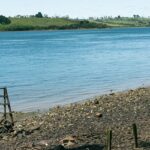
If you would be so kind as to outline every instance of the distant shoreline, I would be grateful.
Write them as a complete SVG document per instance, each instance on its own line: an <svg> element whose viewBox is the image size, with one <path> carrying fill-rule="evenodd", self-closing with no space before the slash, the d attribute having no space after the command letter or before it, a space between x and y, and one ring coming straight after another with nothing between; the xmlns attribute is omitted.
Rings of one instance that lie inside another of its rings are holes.
<svg viewBox="0 0 150 150"><path fill-rule="evenodd" d="M140 28L138 29L145 28L150 28L150 27L146 27L142 26L144 27L114 27L100 28L90 28L86 29L88 28L73 29L49 29L35 30L37 29L33 30L24 30L10 31L1 31L0 29L0 33L9 32L37 32L40 31L38 32L43 31L43 32L50 31L80 31L84 30L82 31L86 30L84 31L89 30L107 30L111 29L109 30L114 29L133 29Z"/></svg>
<svg viewBox="0 0 150 150"><path fill-rule="evenodd" d="M13 17L15 18L10 18L11 23L9 24L0 24L0 32L9 31L44 31L67 30L80 30L99 29L103 29L122 28L129 28L146 27L150 27L150 18L128 18L124 17L118 18L106 18L93 20L85 19L78 19L60 18L17 18Z"/></svg>

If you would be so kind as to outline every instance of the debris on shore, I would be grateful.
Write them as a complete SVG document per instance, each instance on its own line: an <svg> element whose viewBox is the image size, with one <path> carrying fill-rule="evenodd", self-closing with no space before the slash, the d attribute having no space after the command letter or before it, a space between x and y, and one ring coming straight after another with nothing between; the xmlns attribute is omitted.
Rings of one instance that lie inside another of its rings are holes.
<svg viewBox="0 0 150 150"><path fill-rule="evenodd" d="M99 150L104 148L106 144L106 130L111 129L113 133L112 144L112 150L130 150L134 149L134 142L132 130L132 124L136 123L138 127L139 142L140 148L146 150L150 149L150 88L140 88L135 90L130 90L126 92L121 92L105 95L99 96L83 102L70 104L65 106L61 106L52 108L47 112L43 113L35 113L31 114L23 113L14 113L15 119L15 123L13 127L7 122L0 126L0 149L29 150L70 150L88 150ZM22 116L24 117L17 117Z"/></svg>

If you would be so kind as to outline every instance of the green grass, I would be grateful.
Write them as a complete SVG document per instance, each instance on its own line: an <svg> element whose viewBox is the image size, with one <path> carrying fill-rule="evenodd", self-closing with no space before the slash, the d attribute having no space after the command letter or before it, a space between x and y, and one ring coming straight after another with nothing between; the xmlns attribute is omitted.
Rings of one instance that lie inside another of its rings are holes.
<svg viewBox="0 0 150 150"><path fill-rule="evenodd" d="M0 30L2 31L13 30L11 31L16 30L30 30L47 29L51 27L57 26L59 27L65 25L69 25L74 24L77 22L75 21L69 20L61 18L10 18L11 20L11 24L7 25L0 25Z"/></svg>
<svg viewBox="0 0 150 150"><path fill-rule="evenodd" d="M0 31L16 31L35 30L53 30L58 29L56 30L63 29L82 29L101 28L106 28L111 27L109 28L120 27L149 27L150 25L150 18L130 18L126 17L116 18L107 18L91 20L82 20L84 21L79 20L63 18L37 18L31 17L33 18L10 18L11 22L10 24L6 25L4 25L0 24Z"/></svg>
<svg viewBox="0 0 150 150"><path fill-rule="evenodd" d="M108 26L115 27L149 27L150 25L150 18L134 18L122 17L120 18L112 18L100 19L96 20L97 24L99 22L107 24Z"/></svg>
<svg viewBox="0 0 150 150"><path fill-rule="evenodd" d="M45 26L56 25L60 26L64 25L68 25L76 23L76 21L66 19L60 18L13 18L11 19L12 23L11 25L23 25L36 26L40 26L44 27Z"/></svg>
<svg viewBox="0 0 150 150"><path fill-rule="evenodd" d="M88 28L101 28L105 27L105 25L101 23L95 23L87 21L83 21L70 19L62 18L9 18L11 19L11 23L8 25L0 25L0 31L15 31L32 30L39 30L62 29L71 29Z"/></svg>

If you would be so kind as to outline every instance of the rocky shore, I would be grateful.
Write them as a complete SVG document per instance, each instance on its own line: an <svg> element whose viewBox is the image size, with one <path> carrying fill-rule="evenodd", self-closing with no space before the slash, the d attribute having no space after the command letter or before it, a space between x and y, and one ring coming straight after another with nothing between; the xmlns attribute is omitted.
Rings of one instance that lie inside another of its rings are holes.
<svg viewBox="0 0 150 150"><path fill-rule="evenodd" d="M106 141L106 131L112 129L112 150L134 150L134 141L132 129L132 124L136 123L138 130L138 136L139 148L146 150L150 149L150 88L139 88L135 90L131 90L124 92L113 93L106 95L99 96L89 100L79 103L70 104L66 106L59 106L52 108L47 112L43 113L24 113L16 112L14 113L15 119L15 124L13 127L8 121L0 125L0 149L17 150L51 150L55 149L90 150L100 150L105 149Z"/></svg>

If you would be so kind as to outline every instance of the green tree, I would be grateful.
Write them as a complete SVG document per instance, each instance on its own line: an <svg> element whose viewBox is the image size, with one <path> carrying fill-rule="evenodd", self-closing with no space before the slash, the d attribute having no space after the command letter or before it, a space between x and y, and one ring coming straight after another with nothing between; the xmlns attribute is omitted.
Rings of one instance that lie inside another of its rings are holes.
<svg viewBox="0 0 150 150"><path fill-rule="evenodd" d="M133 18L140 18L140 16L138 15L133 15Z"/></svg>
<svg viewBox="0 0 150 150"><path fill-rule="evenodd" d="M43 18L43 16L41 12L37 12L39 13L35 14L35 17L39 18Z"/></svg>
<svg viewBox="0 0 150 150"><path fill-rule="evenodd" d="M0 15L0 24L10 24L11 22L12 21L8 18L2 15Z"/></svg>
<svg viewBox="0 0 150 150"><path fill-rule="evenodd" d="M118 14L117 19L121 19L121 16L119 15Z"/></svg>

